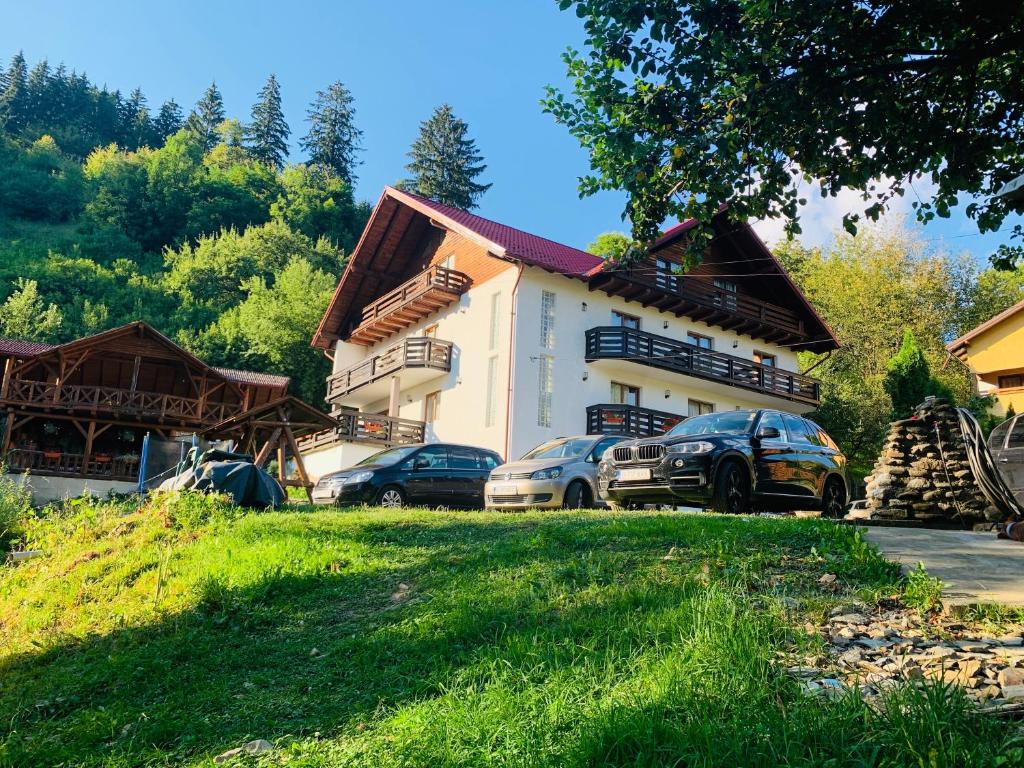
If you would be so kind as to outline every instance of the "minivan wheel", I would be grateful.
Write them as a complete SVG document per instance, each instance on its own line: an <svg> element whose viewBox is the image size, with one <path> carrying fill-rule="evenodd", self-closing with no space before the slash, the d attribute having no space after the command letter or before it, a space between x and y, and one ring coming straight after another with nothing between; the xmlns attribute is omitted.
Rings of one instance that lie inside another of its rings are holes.
<svg viewBox="0 0 1024 768"><path fill-rule="evenodd" d="M722 464L716 476L714 492L711 504L712 511L727 514L744 514L748 512L750 503L749 478L745 469L738 461L730 460Z"/></svg>
<svg viewBox="0 0 1024 768"><path fill-rule="evenodd" d="M831 477L826 482L822 496L822 516L835 519L841 518L845 515L846 498L846 494L844 485L841 480L835 477Z"/></svg>
<svg viewBox="0 0 1024 768"><path fill-rule="evenodd" d="M403 491L400 487L393 485L387 485L378 492L376 499L376 505L387 508L400 508L404 506L406 502L406 498Z"/></svg>
<svg viewBox="0 0 1024 768"><path fill-rule="evenodd" d="M572 509L578 509L592 505L588 498L589 494L584 483L578 480L572 482L567 488L563 497L563 508Z"/></svg>

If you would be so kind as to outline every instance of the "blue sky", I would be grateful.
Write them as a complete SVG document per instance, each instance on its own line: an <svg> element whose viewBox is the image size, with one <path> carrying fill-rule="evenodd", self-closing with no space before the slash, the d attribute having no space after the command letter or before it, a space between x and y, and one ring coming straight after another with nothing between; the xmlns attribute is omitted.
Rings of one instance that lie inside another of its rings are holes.
<svg viewBox="0 0 1024 768"><path fill-rule="evenodd" d="M213 78L220 86L229 115L245 119L258 90L272 71L281 83L286 117L292 129L293 155L298 160L297 140L305 131L305 109L316 91L339 79L352 90L365 143L357 196L374 201L384 185L403 177L407 153L420 124L437 104L447 101L468 124L488 164L485 181L494 183L477 211L483 215L582 248L601 231L621 228L622 196L610 193L579 200L576 178L588 170L587 156L567 133L537 106L546 84L565 84L561 54L568 45L582 46L582 25L572 12L559 12L554 0L469 0L354 2L180 0L174 3L94 1L5 2L4 28L0 30L0 57L5 61L20 48L31 64L43 57L87 72L92 80L126 92L139 85L154 109L171 96L187 111ZM928 225L921 234L926 240L985 258L1007 235L978 236L975 224L957 211L952 219ZM844 201L813 201L806 213L804 241L818 245L839 227ZM757 227L765 238L774 240L780 228L770 224Z"/></svg>

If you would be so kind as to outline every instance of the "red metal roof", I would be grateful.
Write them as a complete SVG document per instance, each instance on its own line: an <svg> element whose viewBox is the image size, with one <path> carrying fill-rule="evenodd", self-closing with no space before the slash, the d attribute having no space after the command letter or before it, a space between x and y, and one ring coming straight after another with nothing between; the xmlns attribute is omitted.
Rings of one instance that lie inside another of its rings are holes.
<svg viewBox="0 0 1024 768"><path fill-rule="evenodd" d="M216 367L215 370L227 378L240 383L262 386L283 387L289 384L290 378L286 376L244 370Z"/></svg>
<svg viewBox="0 0 1024 768"><path fill-rule="evenodd" d="M601 258L587 252L496 222L466 211L448 206L414 194L389 188L386 192L397 198L410 198L456 224L475 233L480 237L503 248L505 256L552 271L582 278L604 262Z"/></svg>

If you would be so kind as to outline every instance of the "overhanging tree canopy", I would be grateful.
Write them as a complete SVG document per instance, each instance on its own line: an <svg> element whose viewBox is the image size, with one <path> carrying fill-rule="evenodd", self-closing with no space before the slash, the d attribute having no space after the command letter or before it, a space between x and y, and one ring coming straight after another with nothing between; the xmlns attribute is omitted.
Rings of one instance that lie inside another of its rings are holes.
<svg viewBox="0 0 1024 768"><path fill-rule="evenodd" d="M807 0L766 3L759 0L648 0L559 0L563 10L573 6L585 24L587 53L570 50L565 56L574 85L571 99L551 87L544 105L590 151L593 174L581 180L581 194L614 188L629 193L627 209L637 240L650 240L669 215L709 222L722 202L733 219L786 217L788 232L798 233L799 181L819 181L822 196L853 188L863 193L864 206L845 215L844 226L854 232L859 219L877 219L896 195L913 194L919 219L947 216L961 193L983 197L965 208L983 232L999 229L1009 207L994 195L1006 181L1024 172L1024 93L1019 62L1024 46L1024 7L1016 3L968 3L961 0L924 0L896 3ZM710 228L694 229L694 254L710 236ZM911 187L918 173L932 182L930 195Z"/></svg>

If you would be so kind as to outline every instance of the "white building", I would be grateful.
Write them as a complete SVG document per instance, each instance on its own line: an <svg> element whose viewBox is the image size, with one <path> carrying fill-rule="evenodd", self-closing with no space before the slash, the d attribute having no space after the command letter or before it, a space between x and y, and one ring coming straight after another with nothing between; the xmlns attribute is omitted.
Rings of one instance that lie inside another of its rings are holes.
<svg viewBox="0 0 1024 768"><path fill-rule="evenodd" d="M305 445L307 469L315 475L346 467L386 445L423 440L478 444L513 460L548 438L590 432L657 435L685 416L717 410L764 406L801 413L814 409L818 398L818 382L796 372L798 350L825 351L838 346L833 335L750 227L730 227L723 216L714 223L720 231L696 269L680 274L687 223L670 229L651 247L648 260L627 270L610 267L591 254L407 193L386 187L352 256L312 342L334 360L327 401L344 426Z"/></svg>

